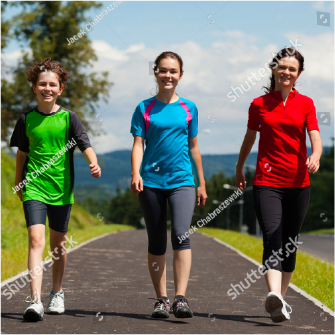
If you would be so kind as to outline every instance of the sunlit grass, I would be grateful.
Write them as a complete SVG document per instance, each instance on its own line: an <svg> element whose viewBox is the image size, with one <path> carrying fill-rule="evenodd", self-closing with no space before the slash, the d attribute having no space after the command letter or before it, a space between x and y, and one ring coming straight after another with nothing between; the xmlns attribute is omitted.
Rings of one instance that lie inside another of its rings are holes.
<svg viewBox="0 0 335 335"><path fill-rule="evenodd" d="M307 234L315 235L322 234L334 234L334 228L329 228L327 229L321 229L313 231L308 232Z"/></svg>

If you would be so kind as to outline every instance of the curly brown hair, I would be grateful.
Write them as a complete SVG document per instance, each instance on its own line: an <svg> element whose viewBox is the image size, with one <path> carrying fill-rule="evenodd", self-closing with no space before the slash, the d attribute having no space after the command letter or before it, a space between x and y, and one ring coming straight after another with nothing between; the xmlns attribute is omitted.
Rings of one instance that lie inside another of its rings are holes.
<svg viewBox="0 0 335 335"><path fill-rule="evenodd" d="M66 87L66 84L69 77L69 72L64 69L62 64L59 62L55 61L50 57L49 57L39 61L34 61L32 66L26 71L27 80L36 87L37 80L39 79L39 74L48 70L53 72L57 74L58 75L59 83L60 87ZM31 90L34 95L33 87L31 87Z"/></svg>

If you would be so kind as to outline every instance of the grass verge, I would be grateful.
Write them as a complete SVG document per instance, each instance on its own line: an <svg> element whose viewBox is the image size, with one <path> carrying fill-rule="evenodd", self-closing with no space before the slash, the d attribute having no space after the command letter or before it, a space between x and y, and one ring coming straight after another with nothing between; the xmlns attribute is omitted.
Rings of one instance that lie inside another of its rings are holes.
<svg viewBox="0 0 335 335"><path fill-rule="evenodd" d="M334 228L329 228L327 229L321 229L313 231L308 232L307 234L313 235L326 234L334 234Z"/></svg>
<svg viewBox="0 0 335 335"><path fill-rule="evenodd" d="M334 267L332 264L320 260L303 252L298 251L297 256L296 267L292 277L291 282L306 292L320 301L329 308L334 311ZM249 235L241 234L237 232L214 228L201 228L199 231L210 235L217 238L239 250L246 255L260 263L262 262L262 255L263 249L262 240Z"/></svg>

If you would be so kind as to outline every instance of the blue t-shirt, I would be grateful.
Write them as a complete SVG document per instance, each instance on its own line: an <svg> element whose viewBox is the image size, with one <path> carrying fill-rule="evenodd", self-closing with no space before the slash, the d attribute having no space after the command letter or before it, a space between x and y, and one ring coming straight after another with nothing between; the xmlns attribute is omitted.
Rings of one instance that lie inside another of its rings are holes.
<svg viewBox="0 0 335 335"><path fill-rule="evenodd" d="M183 186L195 186L194 179L192 172L192 164L196 174L195 165L189 152L188 139L195 137L198 133L198 111L196 105L192 102L183 98L179 98L176 102L167 104L160 101L153 97L139 103L135 110L132 119L130 132L134 135L144 137L146 146L143 157L140 173L143 181L143 185L148 187L168 189Z"/></svg>

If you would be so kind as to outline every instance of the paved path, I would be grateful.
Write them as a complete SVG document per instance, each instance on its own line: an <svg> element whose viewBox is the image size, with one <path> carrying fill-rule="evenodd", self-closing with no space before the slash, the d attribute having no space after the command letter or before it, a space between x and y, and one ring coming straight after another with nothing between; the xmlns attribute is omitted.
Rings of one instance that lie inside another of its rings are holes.
<svg viewBox="0 0 335 335"><path fill-rule="evenodd" d="M323 260L330 262L334 264L334 235L331 234L327 235L326 234L322 235L315 235L301 234L298 240L304 243L299 246L299 250L303 251Z"/></svg>
<svg viewBox="0 0 335 335"><path fill-rule="evenodd" d="M69 253L63 287L65 294L66 313L62 315L45 315L42 322L34 323L23 321L22 314L27 305L24 300L29 293L27 285L8 300L2 294L2 333L48 333L52 334L71 333L99 333L103 334L134 333L147 334L176 333L260 333L264 334L319 333L334 333L334 318L303 296L289 288L286 299L293 309L291 320L277 324L273 323L264 310L264 301L267 291L263 277L258 280L234 300L226 294L231 283L236 284L244 279L246 273L257 267L234 251L206 236L198 234L192 234L193 262L187 295L190 305L194 312L194 318L184 320L176 319L171 312L170 318L162 320L150 318L154 301L147 298L155 296L147 268L147 239L145 230L125 231L103 237ZM167 253L167 279L168 295L172 300L174 292L172 266L172 252L170 244ZM48 267L44 275L42 298L46 297L51 288L51 272ZM102 321L97 320L103 315Z"/></svg>

